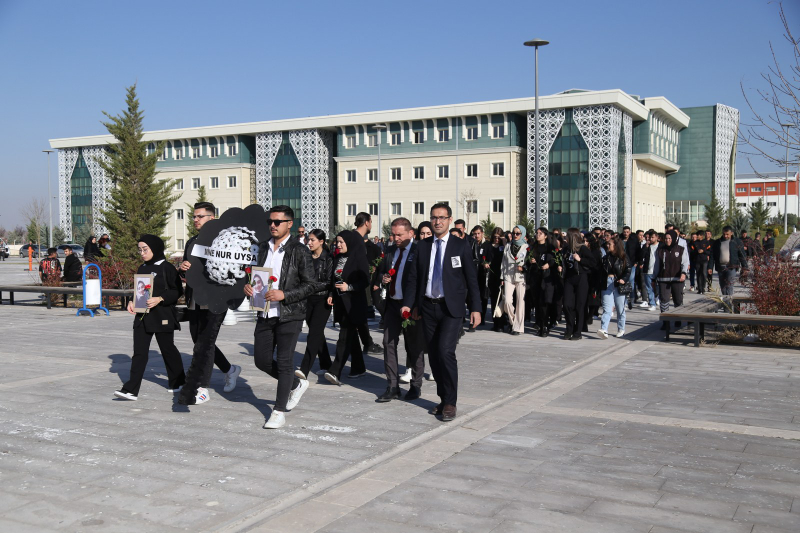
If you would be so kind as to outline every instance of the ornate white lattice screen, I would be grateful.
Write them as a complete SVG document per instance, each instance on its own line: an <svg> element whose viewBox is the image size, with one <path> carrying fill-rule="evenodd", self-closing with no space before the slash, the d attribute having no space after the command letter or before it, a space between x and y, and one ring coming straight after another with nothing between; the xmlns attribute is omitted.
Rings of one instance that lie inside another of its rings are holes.
<svg viewBox="0 0 800 533"><path fill-rule="evenodd" d="M600 226L606 228L617 228L617 177L618 149L622 119L622 111L611 105L597 105L599 106L577 107L573 109L573 118L589 150L589 227Z"/></svg>
<svg viewBox="0 0 800 533"><path fill-rule="evenodd" d="M91 177L92 199L92 228L95 235L99 235L108 231L106 227L102 224L102 212L107 206L107 201L110 196L112 185L111 180L105 176L105 172L98 161L108 162L109 159L104 146L92 146L82 148L84 160Z"/></svg>
<svg viewBox="0 0 800 533"><path fill-rule="evenodd" d="M282 141L282 132L270 132L268 133L259 133L256 137L256 202L266 209L271 208L272 200L272 188L271 171Z"/></svg>
<svg viewBox="0 0 800 533"><path fill-rule="evenodd" d="M739 110L722 104L717 104L716 123L714 189L717 199L727 208L730 202L731 192L730 188L731 184L730 163L732 152L738 131L739 119Z"/></svg>
<svg viewBox="0 0 800 533"><path fill-rule="evenodd" d="M58 188L60 212L59 225L70 242L73 238L72 232L71 193L71 178L77 161L79 157L79 148L67 148L58 150Z"/></svg>
<svg viewBox="0 0 800 533"><path fill-rule="evenodd" d="M332 150L333 136L331 132L324 130L311 129L290 132L289 136L290 142L296 154L301 166L301 202L303 214L303 224L311 228L319 228L329 232L331 219L330 214L331 210L333 165Z"/></svg>
<svg viewBox="0 0 800 533"><path fill-rule="evenodd" d="M623 218L624 224L632 227L633 224L632 219L633 206L632 193L632 118L629 114L622 112L622 121L624 134L625 150L625 187L624 210Z"/></svg>
<svg viewBox="0 0 800 533"><path fill-rule="evenodd" d="M549 152L565 120L565 109L539 110L539 137L538 141L539 153L539 180L537 184L535 170L537 164L535 149L535 129L534 119L535 111L528 111L528 128L527 157L528 161L527 178L527 217L538 225L544 220L546 225L548 218L549 172Z"/></svg>

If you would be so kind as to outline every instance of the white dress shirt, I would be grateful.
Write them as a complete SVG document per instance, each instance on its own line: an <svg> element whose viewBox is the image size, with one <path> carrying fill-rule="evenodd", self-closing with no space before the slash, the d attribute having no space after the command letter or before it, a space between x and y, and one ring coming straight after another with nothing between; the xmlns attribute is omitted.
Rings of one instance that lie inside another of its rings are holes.
<svg viewBox="0 0 800 533"><path fill-rule="evenodd" d="M434 236L434 240L432 244L431 255L429 265L429 270L425 293L425 297L433 298L431 289L434 270L434 265L436 257L437 241L441 241L441 251L442 263L440 266L443 277L444 265L443 265L447 243L450 237L449 231L440 239ZM443 283L442 288L443 290Z"/></svg>
<svg viewBox="0 0 800 533"><path fill-rule="evenodd" d="M277 290L279 286L281 275L282 264L285 252L284 247L289 238L284 239L280 244L277 250L274 250L274 238L269 240L267 255L263 267L272 269L272 276L278 279L272 285L273 290ZM269 302L269 309L265 312L261 312L261 316L271 318L280 316L280 302L274 301Z"/></svg>
<svg viewBox="0 0 800 533"><path fill-rule="evenodd" d="M402 256L396 273L395 290L395 294L391 298L395 300L403 300L402 279L405 264L412 245L410 241L409 243L402 252ZM396 253L393 262L397 262ZM389 267L394 269L394 264Z"/></svg>

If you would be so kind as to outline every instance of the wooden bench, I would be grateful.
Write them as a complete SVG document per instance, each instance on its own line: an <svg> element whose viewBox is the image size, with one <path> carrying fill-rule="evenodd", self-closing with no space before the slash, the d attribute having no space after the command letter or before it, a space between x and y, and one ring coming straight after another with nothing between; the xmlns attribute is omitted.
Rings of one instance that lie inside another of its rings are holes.
<svg viewBox="0 0 800 533"><path fill-rule="evenodd" d="M48 310L52 307L52 302L50 295L54 294L59 295L63 295L63 301L64 307L67 307L67 299L69 295L82 295L83 291L82 287L72 287L68 286L52 287L37 285L4 285L0 287L0 304L2 304L2 299L3 292L9 292L9 304L14 306L14 293L40 293L45 295ZM126 309L128 303L133 297L133 289L105 289L101 292L105 298L105 308L109 307L110 297L119 297L121 300L121 309Z"/></svg>
<svg viewBox="0 0 800 533"><path fill-rule="evenodd" d="M686 322L694 325L694 344L696 348L704 338L704 328L706 324L730 324L734 325L800 327L800 316L784 316L749 314L740 314L741 304L752 302L752 298L745 296L734 296L731 300L733 313L719 313L715 311L723 305L716 301L705 299L686 306L682 306L671 311L660 315L660 320L670 322L675 321ZM671 331L667 327L665 341L669 341Z"/></svg>

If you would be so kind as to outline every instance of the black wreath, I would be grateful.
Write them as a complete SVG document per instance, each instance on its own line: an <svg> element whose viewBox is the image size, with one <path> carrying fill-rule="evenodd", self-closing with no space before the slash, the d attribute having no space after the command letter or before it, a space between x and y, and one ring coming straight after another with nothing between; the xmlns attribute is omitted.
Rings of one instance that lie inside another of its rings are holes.
<svg viewBox="0 0 800 533"><path fill-rule="evenodd" d="M187 282L193 289L193 298L197 304L207 306L212 312L220 314L239 307L244 299L244 285L249 281L247 276L235 279L235 285L224 285L210 279L206 266L207 260L203 258L191 255L192 249L188 249L188 259L192 266L187 272L186 276ZM220 218L207 222L201 229L191 248L197 245L210 246L223 230L233 227L243 227L255 232L255 244L269 240L271 236L265 210L259 204L253 204L244 209L234 208L226 210Z"/></svg>

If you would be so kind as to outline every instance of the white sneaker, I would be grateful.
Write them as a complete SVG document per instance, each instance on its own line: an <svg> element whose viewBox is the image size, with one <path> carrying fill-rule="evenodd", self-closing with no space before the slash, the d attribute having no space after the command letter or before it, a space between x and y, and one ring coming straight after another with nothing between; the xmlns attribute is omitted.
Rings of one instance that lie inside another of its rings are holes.
<svg viewBox="0 0 800 533"><path fill-rule="evenodd" d="M640 309L641 308L645 308L649 307L649 303L644 301L639 304Z"/></svg>
<svg viewBox="0 0 800 533"><path fill-rule="evenodd" d="M326 371L324 375L325 379L331 383L335 385L337 385L341 386L342 384L340 380L334 375L331 373Z"/></svg>
<svg viewBox="0 0 800 533"><path fill-rule="evenodd" d="M307 377L300 369L296 369L294 373L296 377L297 377L302 380L308 379L307 378Z"/></svg>
<svg viewBox="0 0 800 533"><path fill-rule="evenodd" d="M210 394L206 388L198 388L197 394L195 398L195 405L197 405L208 402L210 399Z"/></svg>
<svg viewBox="0 0 800 533"><path fill-rule="evenodd" d="M263 427L265 429L275 429L283 427L285 424L285 417L284 413L279 411L273 410L269 419L265 423Z"/></svg>
<svg viewBox="0 0 800 533"><path fill-rule="evenodd" d="M232 392L236 388L237 384L237 380L242 370L241 366L236 365L232 365L231 368L227 374L225 374L225 382L223 390L225 393Z"/></svg>
<svg viewBox="0 0 800 533"><path fill-rule="evenodd" d="M650 306L648 309L648 311L656 311L657 309L657 307L655 306Z"/></svg>
<svg viewBox="0 0 800 533"><path fill-rule="evenodd" d="M302 396L309 387L309 381L301 378L299 386L294 389L290 393L286 408L290 411L295 408L298 404Z"/></svg>
<svg viewBox="0 0 800 533"><path fill-rule="evenodd" d="M118 390L114 392L114 396L118 397L119 398L128 400L135 401L138 399L137 395L121 390Z"/></svg>
<svg viewBox="0 0 800 533"><path fill-rule="evenodd" d="M435 381L435 379L431 372L430 374L425 375L425 379L428 381Z"/></svg>
<svg viewBox="0 0 800 533"><path fill-rule="evenodd" d="M603 339L607 339L608 337L608 333L605 331L601 329L597 331L598 335Z"/></svg>
<svg viewBox="0 0 800 533"><path fill-rule="evenodd" d="M622 338L624 335L624 330L621 330L620 332L619 330L616 336L618 338Z"/></svg>
<svg viewBox="0 0 800 533"><path fill-rule="evenodd" d="M411 382L412 378L412 373L411 368L407 369L403 375L399 376L399 381L406 384Z"/></svg>

